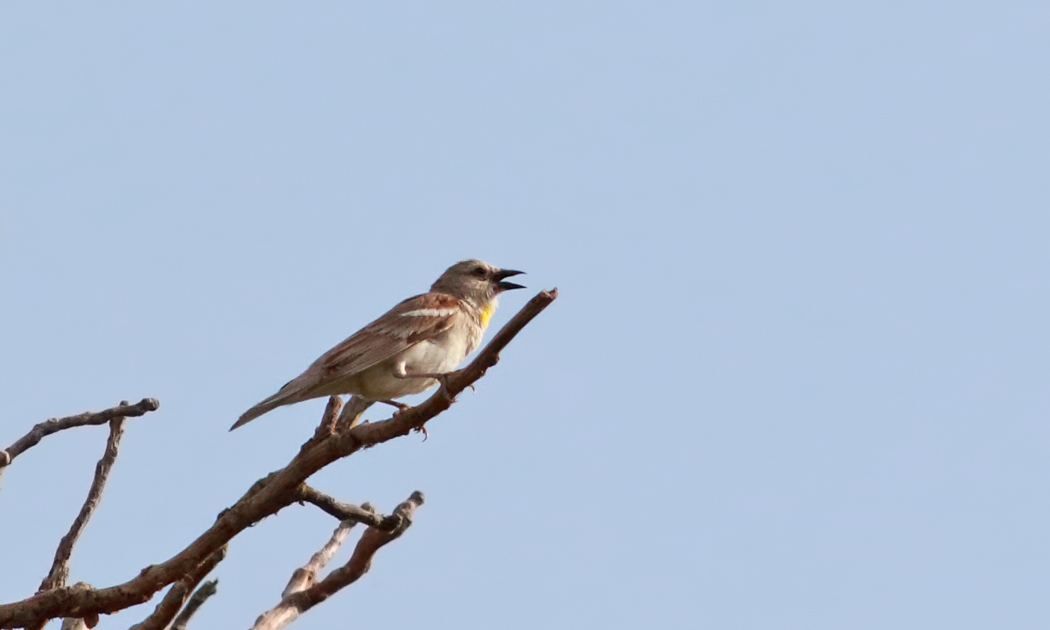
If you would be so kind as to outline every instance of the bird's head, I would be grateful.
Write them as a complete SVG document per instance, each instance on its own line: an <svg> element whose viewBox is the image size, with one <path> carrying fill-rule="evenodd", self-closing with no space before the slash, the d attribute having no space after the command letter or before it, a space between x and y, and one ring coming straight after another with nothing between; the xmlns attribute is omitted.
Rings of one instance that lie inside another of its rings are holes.
<svg viewBox="0 0 1050 630"><path fill-rule="evenodd" d="M521 285L506 281L507 278L524 273L516 270L501 269L485 262L471 259L454 264L445 271L432 286L432 290L448 294L468 301L477 307L484 309L490 305L495 306L497 296L504 291L525 288Z"/></svg>

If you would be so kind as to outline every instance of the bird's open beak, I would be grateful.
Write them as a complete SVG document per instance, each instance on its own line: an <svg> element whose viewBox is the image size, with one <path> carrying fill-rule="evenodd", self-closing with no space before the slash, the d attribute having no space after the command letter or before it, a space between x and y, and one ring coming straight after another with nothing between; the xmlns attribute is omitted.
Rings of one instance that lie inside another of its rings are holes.
<svg viewBox="0 0 1050 630"><path fill-rule="evenodd" d="M503 279L522 274L526 273L525 272L514 270L502 269L493 274L493 279L497 281L496 286L502 291L527 288L522 285L506 281Z"/></svg>

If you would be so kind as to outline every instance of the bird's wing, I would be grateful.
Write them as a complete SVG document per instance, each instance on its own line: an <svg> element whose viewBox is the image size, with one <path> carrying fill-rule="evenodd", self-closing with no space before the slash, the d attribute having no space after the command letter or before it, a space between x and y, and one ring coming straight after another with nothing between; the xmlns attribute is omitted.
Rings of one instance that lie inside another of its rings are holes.
<svg viewBox="0 0 1050 630"><path fill-rule="evenodd" d="M318 358L307 370L285 385L276 393L245 412L233 426L232 430L277 407L312 398L327 384L365 369L423 341L433 338L452 327L457 316L463 316L459 300L447 294L431 292L407 299Z"/></svg>
<svg viewBox="0 0 1050 630"><path fill-rule="evenodd" d="M453 325L455 317L461 313L459 299L446 294L431 292L407 299L324 354L313 364L327 375L338 377L349 375L368 368L418 343L434 337L447 330Z"/></svg>

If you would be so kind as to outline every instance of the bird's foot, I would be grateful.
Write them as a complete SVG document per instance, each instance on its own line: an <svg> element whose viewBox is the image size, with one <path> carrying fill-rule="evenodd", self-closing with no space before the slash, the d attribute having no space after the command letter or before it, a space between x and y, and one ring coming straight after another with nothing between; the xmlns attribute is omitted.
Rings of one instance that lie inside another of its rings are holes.
<svg viewBox="0 0 1050 630"><path fill-rule="evenodd" d="M440 385L438 393L444 397L450 405L456 402L456 396L452 395L449 388L447 381L447 375L446 378L439 379Z"/></svg>
<svg viewBox="0 0 1050 630"><path fill-rule="evenodd" d="M423 441L425 442L426 441L428 437L428 433L426 429L425 425L424 425L415 429L416 432L420 432L424 435Z"/></svg>

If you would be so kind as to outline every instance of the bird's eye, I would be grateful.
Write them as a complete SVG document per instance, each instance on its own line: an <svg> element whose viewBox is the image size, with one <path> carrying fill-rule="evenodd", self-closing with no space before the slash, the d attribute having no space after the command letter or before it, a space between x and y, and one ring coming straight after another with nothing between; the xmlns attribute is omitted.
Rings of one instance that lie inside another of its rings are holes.
<svg viewBox="0 0 1050 630"><path fill-rule="evenodd" d="M487 273L486 269L483 267L475 267L471 272L472 275L479 278L483 278L486 277Z"/></svg>

